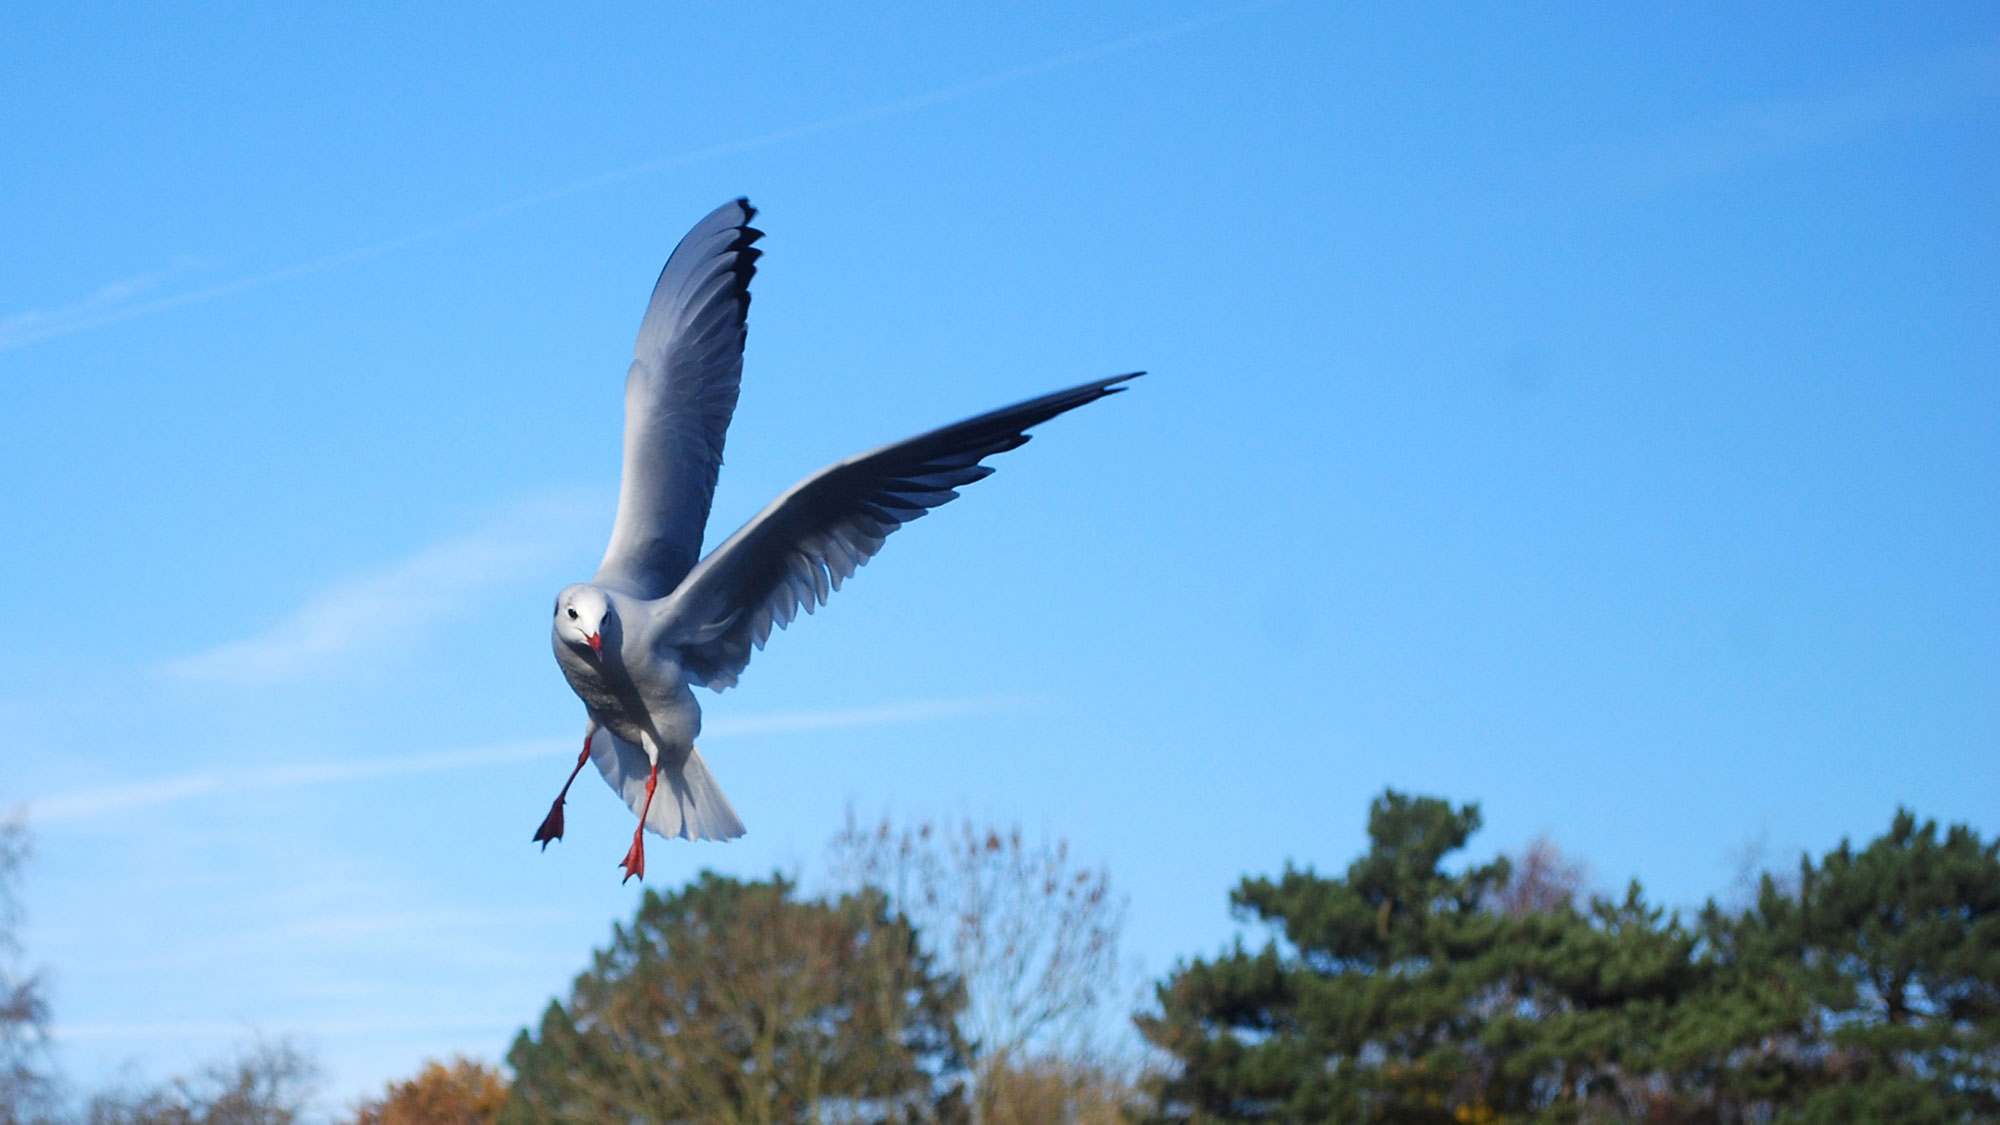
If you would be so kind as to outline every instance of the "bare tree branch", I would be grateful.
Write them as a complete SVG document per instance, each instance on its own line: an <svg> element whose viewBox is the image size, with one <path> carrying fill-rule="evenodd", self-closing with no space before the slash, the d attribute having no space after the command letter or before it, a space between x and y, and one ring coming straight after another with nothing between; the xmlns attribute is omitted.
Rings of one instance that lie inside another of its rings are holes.
<svg viewBox="0 0 2000 1125"><path fill-rule="evenodd" d="M1079 1075L1101 1071L1097 1042L1105 1003L1123 1001L1117 962L1126 900L1113 894L1107 871L1076 862L1064 840L1027 839L1019 828L926 820L899 830L886 818L871 827L859 826L850 808L846 827L830 846L833 874L845 887L882 887L896 909L912 920L941 962L963 981L969 1001L962 1022L979 1055L974 1070L982 1119L995 1120L993 1099L1007 1075L1020 1071L1012 1086L1046 1091L1061 1083L1047 1077L1065 1066ZM1042 1075L1039 1086L1027 1079L1030 1073Z"/></svg>
<svg viewBox="0 0 2000 1125"><path fill-rule="evenodd" d="M1532 839L1517 856L1508 857L1509 869L1507 882L1491 895L1490 907L1509 917L1519 917L1576 907L1589 882L1587 865L1563 852L1547 835Z"/></svg>
<svg viewBox="0 0 2000 1125"><path fill-rule="evenodd" d="M31 851L30 838L18 813L0 821L0 1125L16 1125L40 1119L52 1108L56 1089L47 1068L47 1028L50 1014L43 984L38 975L25 972L19 965L21 949L17 932L24 918L19 895L20 872Z"/></svg>

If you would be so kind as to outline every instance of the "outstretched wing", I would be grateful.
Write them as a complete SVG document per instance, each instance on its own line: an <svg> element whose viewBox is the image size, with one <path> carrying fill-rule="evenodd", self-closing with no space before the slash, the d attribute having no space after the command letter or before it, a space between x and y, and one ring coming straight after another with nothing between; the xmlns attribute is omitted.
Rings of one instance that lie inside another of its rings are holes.
<svg viewBox="0 0 2000 1125"><path fill-rule="evenodd" d="M669 616L662 639L676 647L684 670L715 691L734 685L755 647L762 648L774 627L788 626L802 606L809 614L881 548L886 537L900 526L957 497L955 489L991 474L982 459L1028 442L1026 430L1059 414L1116 392L1138 373L1096 381L997 410L838 462L802 481L761 512L697 565L661 612Z"/></svg>
<svg viewBox="0 0 2000 1125"><path fill-rule="evenodd" d="M738 399L750 282L760 251L752 246L762 233L747 225L755 212L746 199L737 199L711 212L681 240L662 269L642 322L626 385L623 466L617 515L609 546L593 583L647 600L664 596L690 571L697 558L721 462L726 432Z"/></svg>

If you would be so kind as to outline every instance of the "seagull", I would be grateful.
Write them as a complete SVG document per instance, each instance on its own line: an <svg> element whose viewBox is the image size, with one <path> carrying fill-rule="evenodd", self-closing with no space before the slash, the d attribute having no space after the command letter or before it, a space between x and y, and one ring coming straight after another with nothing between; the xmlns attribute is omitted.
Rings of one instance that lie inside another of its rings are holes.
<svg viewBox="0 0 2000 1125"><path fill-rule="evenodd" d="M565 795L588 761L640 818L622 866L625 880L644 876L644 830L669 838L728 840L746 831L694 744L702 723L694 686L719 692L736 684L752 653L803 610L810 614L875 554L898 527L957 497L956 489L991 474L981 460L1027 443L1029 427L1123 389L1138 372L1090 382L1002 408L838 461L794 485L703 558L698 556L739 388L751 281L760 252L747 198L721 205L693 227L667 259L644 314L626 381L623 462L618 508L608 549L592 581L565 587L555 599L552 644L561 671L588 711L584 739L576 764L533 839L543 846L562 837ZM655 800L662 777L669 791Z"/></svg>

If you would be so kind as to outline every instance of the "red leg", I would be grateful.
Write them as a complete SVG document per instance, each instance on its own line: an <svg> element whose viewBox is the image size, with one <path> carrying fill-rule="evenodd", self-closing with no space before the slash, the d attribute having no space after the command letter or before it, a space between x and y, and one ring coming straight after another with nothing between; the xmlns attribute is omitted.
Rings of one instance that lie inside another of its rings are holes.
<svg viewBox="0 0 2000 1125"><path fill-rule="evenodd" d="M589 759L591 737L587 734L575 767L556 798L550 811L533 838L534 842L541 842L544 852L548 842L560 839L564 830L563 807L568 789L583 766Z"/></svg>
<svg viewBox="0 0 2000 1125"><path fill-rule="evenodd" d="M621 864L626 873L620 884L635 876L640 877L643 882L644 870L643 834L647 815L657 782L658 766L655 762L649 775L645 797L639 816L639 825L635 830L632 844Z"/></svg>

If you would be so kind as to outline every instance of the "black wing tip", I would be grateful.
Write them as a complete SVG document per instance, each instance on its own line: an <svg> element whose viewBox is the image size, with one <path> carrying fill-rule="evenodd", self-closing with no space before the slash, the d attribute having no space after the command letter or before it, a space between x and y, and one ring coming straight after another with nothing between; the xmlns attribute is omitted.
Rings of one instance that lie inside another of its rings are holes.
<svg viewBox="0 0 2000 1125"><path fill-rule="evenodd" d="M1099 381L1095 386L1104 395L1121 393L1131 388L1123 384L1146 375L1146 371L1140 370Z"/></svg>
<svg viewBox="0 0 2000 1125"><path fill-rule="evenodd" d="M676 259L684 253L693 253L697 248L694 241L698 236L707 237L725 232L734 232L727 244L704 260L710 262L734 255L723 268L735 273L742 284L746 285L755 271L755 262L764 252L753 245L764 236L764 232L747 224L758 213L745 197L739 197L714 209L683 236L669 255L660 275L661 283L666 280ZM692 273L698 273L705 267L689 261L687 268ZM726 214L732 206L740 212L734 217ZM715 222L719 219L734 219L722 225ZM660 294L656 282L655 297Z"/></svg>
<svg viewBox="0 0 2000 1125"><path fill-rule="evenodd" d="M1045 398L1056 406L1055 414L1065 413L1075 408L1130 389L1126 384L1145 375L1146 371L1136 371L1078 385L1065 391L1059 391Z"/></svg>
<svg viewBox="0 0 2000 1125"><path fill-rule="evenodd" d="M759 212L746 196L740 196L717 207L692 227L682 241L683 246L697 232L707 229L716 231L733 230L738 232L721 253L742 252L749 249L752 244L764 236L765 232L749 225ZM727 225L713 225L717 219L728 219ZM737 209L734 215L727 214L731 208ZM677 244L676 253L681 248Z"/></svg>
<svg viewBox="0 0 2000 1125"><path fill-rule="evenodd" d="M1137 371L1092 381L1044 396L1043 401L1064 401L1070 403L1061 407L1059 413L1113 394L1121 393L1130 388L1122 384L1146 375L1146 371Z"/></svg>
<svg viewBox="0 0 2000 1125"><path fill-rule="evenodd" d="M746 312L750 297L748 286L755 273L757 261L765 252L754 245L766 232L748 225L758 212L745 196L739 196L732 203L741 210L741 216L734 225L737 235L724 250L725 254L733 253L736 258L729 268L737 277L742 290L742 299Z"/></svg>
<svg viewBox="0 0 2000 1125"><path fill-rule="evenodd" d="M1021 434L1056 417L1129 388L1119 385L1144 375L1143 370L1088 382L1020 402L964 420L938 433L954 432L964 438L982 432L990 439L1003 434ZM1005 450L992 450L983 456ZM1005 449L1017 447L1009 444Z"/></svg>
<svg viewBox="0 0 2000 1125"><path fill-rule="evenodd" d="M742 236L732 245L732 249L748 249L751 244L764 237L765 232L749 225L759 213L758 208L751 204L747 196L739 196L732 202L741 209L742 214L736 225L742 232Z"/></svg>
<svg viewBox="0 0 2000 1125"><path fill-rule="evenodd" d="M714 218L729 208L734 206L739 212L731 226L745 226L755 218L759 211L744 194L739 196L715 208L706 218Z"/></svg>

